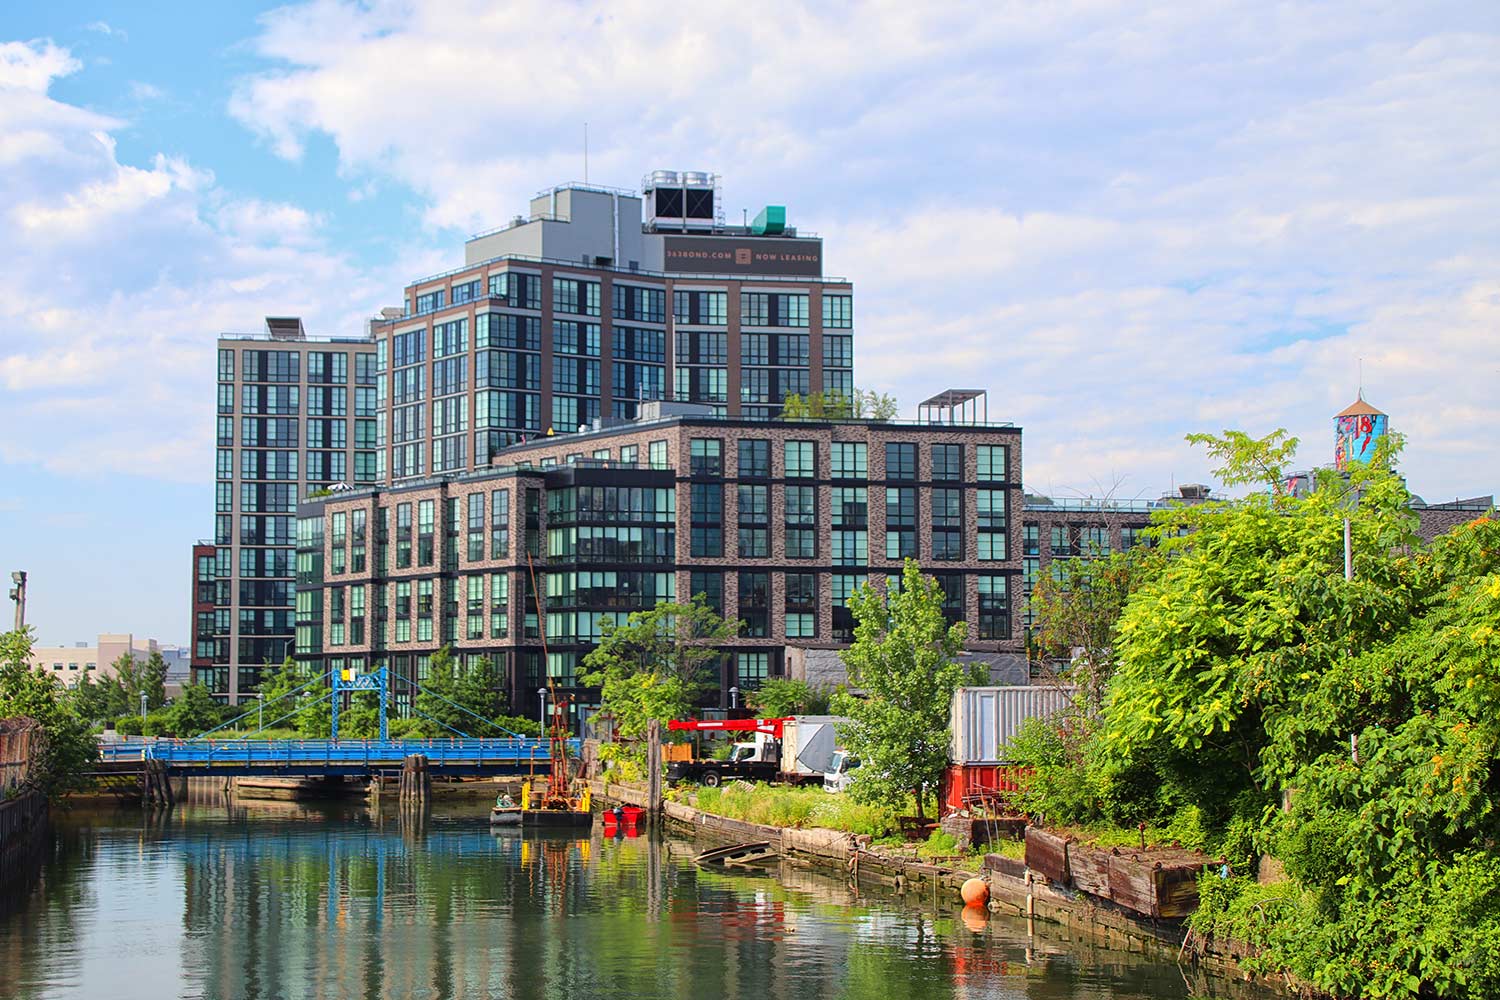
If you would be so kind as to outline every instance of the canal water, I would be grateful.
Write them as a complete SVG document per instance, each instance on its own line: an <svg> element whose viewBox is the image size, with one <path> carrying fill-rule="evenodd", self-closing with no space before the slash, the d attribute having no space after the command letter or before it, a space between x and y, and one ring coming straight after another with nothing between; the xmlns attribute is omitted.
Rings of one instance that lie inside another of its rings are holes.
<svg viewBox="0 0 1500 1000"><path fill-rule="evenodd" d="M684 998L786 998L1028 998L1060 1000L1262 996L1127 952L1063 939L1043 926L1029 939L1024 921L967 916L944 900L936 907L856 894L840 879L786 867L772 875L724 875L696 869L686 841L491 833L479 806L441 811L420 822L359 807L310 807L287 802L189 807L151 818L133 810L74 810L56 820L56 848L36 883L0 908L0 997L130 1000L134 998Z"/></svg>

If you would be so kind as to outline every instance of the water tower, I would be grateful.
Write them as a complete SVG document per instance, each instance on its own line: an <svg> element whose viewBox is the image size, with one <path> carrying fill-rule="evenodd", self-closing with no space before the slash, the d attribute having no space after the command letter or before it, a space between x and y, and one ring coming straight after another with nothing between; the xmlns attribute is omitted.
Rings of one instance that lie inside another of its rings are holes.
<svg viewBox="0 0 1500 1000"><path fill-rule="evenodd" d="M1388 427L1388 416L1364 400L1361 392L1356 401L1336 415L1335 468L1341 472L1348 471L1350 462L1368 462L1373 458L1379 441L1386 435Z"/></svg>

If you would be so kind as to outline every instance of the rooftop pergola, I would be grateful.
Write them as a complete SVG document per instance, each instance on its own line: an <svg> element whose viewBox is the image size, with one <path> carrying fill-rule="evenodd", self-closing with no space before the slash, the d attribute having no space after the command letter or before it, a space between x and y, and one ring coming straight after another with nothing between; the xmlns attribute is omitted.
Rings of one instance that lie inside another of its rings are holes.
<svg viewBox="0 0 1500 1000"><path fill-rule="evenodd" d="M935 395L919 404L917 410L919 422L958 425L973 425L987 423L987 391L980 389L949 389Z"/></svg>

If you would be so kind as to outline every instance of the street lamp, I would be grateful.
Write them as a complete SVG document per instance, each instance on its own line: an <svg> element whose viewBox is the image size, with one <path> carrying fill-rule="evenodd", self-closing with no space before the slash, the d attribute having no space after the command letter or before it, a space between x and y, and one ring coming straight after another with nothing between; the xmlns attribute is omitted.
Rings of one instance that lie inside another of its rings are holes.
<svg viewBox="0 0 1500 1000"><path fill-rule="evenodd" d="M10 574L13 585L9 592L10 598L16 603L15 616L15 630L19 632L24 628L27 572L23 571L15 571Z"/></svg>
<svg viewBox="0 0 1500 1000"><path fill-rule="evenodd" d="M539 687L538 693L540 705L539 712L540 721L545 731L546 725L546 711L547 689L544 687Z"/></svg>
<svg viewBox="0 0 1500 1000"><path fill-rule="evenodd" d="M140 694L140 712L143 723L147 714L148 695L144 690Z"/></svg>
<svg viewBox="0 0 1500 1000"><path fill-rule="evenodd" d="M737 709L737 701L739 693L739 690L737 686L731 686L729 690L730 702L731 711Z"/></svg>
<svg viewBox="0 0 1500 1000"><path fill-rule="evenodd" d="M257 691L256 696L258 701L257 708L257 727L259 731L264 728L263 717L264 695L262 691Z"/></svg>

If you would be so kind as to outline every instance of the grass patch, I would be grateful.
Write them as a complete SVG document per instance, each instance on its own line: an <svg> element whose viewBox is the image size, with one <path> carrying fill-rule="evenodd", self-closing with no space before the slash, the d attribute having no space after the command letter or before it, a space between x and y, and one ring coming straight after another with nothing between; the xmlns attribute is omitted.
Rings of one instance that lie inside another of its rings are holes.
<svg viewBox="0 0 1500 1000"><path fill-rule="evenodd" d="M877 837L887 836L896 829L895 814L892 810L857 803L845 795L830 794L815 788L793 788L757 784L748 788L735 784L716 788L701 787L691 796L695 807L709 813L749 822L781 827L804 828L818 827Z"/></svg>

